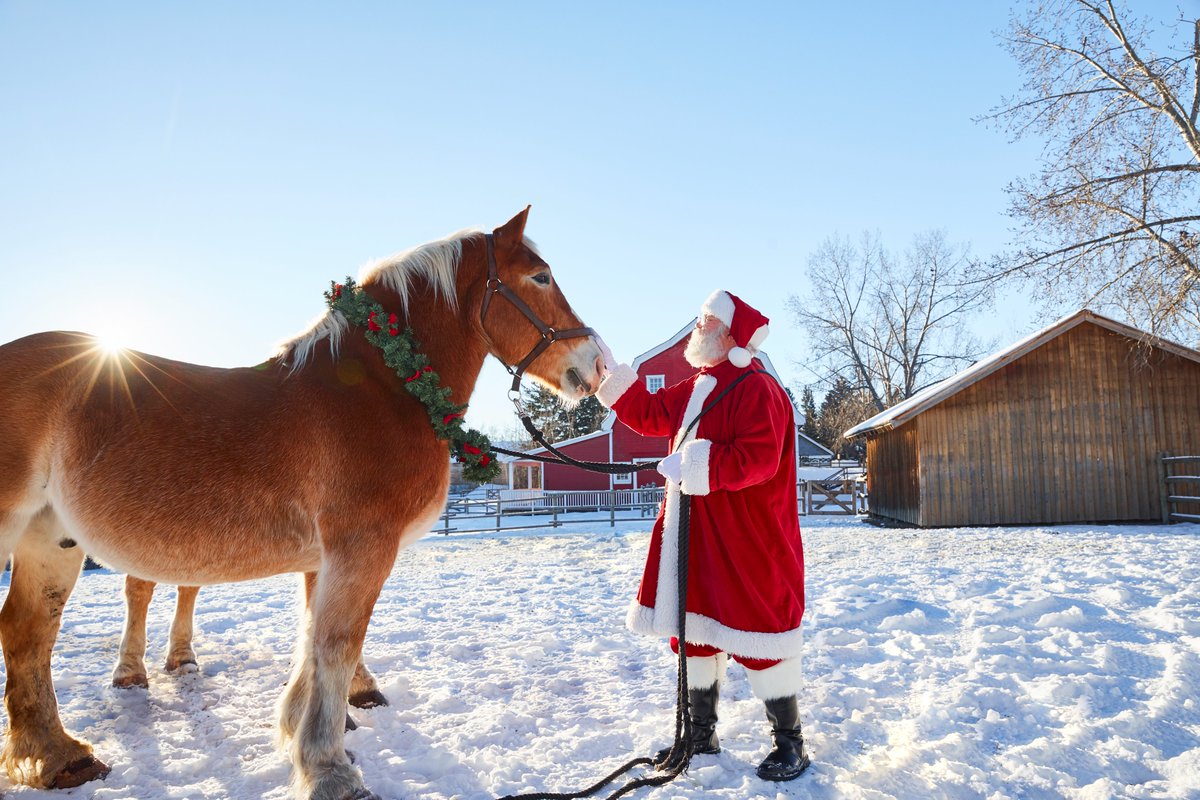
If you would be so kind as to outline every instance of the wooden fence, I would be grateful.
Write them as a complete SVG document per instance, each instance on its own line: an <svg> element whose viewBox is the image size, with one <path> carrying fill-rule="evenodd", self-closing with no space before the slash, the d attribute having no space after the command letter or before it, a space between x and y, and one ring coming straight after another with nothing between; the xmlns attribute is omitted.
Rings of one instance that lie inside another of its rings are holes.
<svg viewBox="0 0 1200 800"><path fill-rule="evenodd" d="M1163 522L1168 523L1179 521L1194 522L1200 523L1200 456L1171 456L1163 453L1159 460L1159 469L1162 491L1161 509Z"/></svg>

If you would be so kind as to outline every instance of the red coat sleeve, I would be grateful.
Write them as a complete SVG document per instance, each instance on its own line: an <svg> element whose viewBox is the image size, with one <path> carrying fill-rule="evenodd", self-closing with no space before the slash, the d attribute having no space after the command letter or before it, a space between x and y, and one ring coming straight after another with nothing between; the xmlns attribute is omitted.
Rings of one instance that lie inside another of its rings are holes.
<svg viewBox="0 0 1200 800"><path fill-rule="evenodd" d="M690 394L694 378L689 378L652 394L646 388L644 383L626 365L620 365L627 373L614 376L620 381L620 394L614 398L606 398L599 393L602 402L610 406L622 423L643 436L658 436L673 437L677 432L678 423L676 416Z"/></svg>
<svg viewBox="0 0 1200 800"><path fill-rule="evenodd" d="M681 406L678 388L683 387L682 392L690 393L691 379L651 394L640 381L632 386L613 406L619 420L636 432L644 436L662 436L670 438L676 434L678 425L675 419L677 411Z"/></svg>
<svg viewBox="0 0 1200 800"><path fill-rule="evenodd" d="M703 495L715 490L737 490L768 481L778 472L783 451L791 428L789 402L771 378L747 381L744 388L734 394L735 403L731 417L733 429L719 440L697 439L682 448L682 489L688 494Z"/></svg>

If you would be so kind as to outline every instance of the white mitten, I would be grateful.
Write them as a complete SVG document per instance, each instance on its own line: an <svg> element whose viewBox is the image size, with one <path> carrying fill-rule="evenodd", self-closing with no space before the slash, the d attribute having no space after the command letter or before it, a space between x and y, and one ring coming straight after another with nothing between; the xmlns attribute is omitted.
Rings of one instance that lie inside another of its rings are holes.
<svg viewBox="0 0 1200 800"><path fill-rule="evenodd" d="M678 485L681 480L681 468L682 454L678 452L669 455L664 458L657 467L657 471L670 481Z"/></svg>
<svg viewBox="0 0 1200 800"><path fill-rule="evenodd" d="M597 335L595 338L601 352L606 372L611 373L617 364L612 352L605 342Z"/></svg>

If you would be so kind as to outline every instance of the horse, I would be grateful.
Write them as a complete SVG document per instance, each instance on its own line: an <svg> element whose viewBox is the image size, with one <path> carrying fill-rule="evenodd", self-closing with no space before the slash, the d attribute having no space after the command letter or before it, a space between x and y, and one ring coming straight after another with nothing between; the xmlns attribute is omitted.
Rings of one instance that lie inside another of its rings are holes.
<svg viewBox="0 0 1200 800"><path fill-rule="evenodd" d="M291 764L291 793L302 800L375 800L344 748L344 704L372 610L400 550L432 529L448 497L450 447L434 433L428 413L361 328L332 306L311 327L282 345L276 356L252 368L217 369L129 351L108 355L91 336L70 331L35 334L0 346L0 548L13 559L9 592L0 613L0 636L7 673L4 701L9 722L1 756L10 780L37 788L67 788L105 776L110 769L62 726L51 676L51 651L86 552L113 569L157 582L191 586L256 579L285 572L315 573L315 586L303 616L294 666L278 706L278 736ZM539 381L570 402L593 394L603 375L599 338L576 317L543 257L524 236L529 207L491 233L461 232L364 268L358 287L403 328L411 328L453 403L466 404L488 354ZM264 296L262 318L270 320L272 298Z"/></svg>
<svg viewBox="0 0 1200 800"><path fill-rule="evenodd" d="M113 670L112 685L118 688L149 687L145 664L147 613L156 586L155 582L128 575L125 582L126 618L117 662ZM193 645L195 605L200 586L178 586L175 612L170 629L165 669L169 672L177 672L198 664ZM349 688L348 701L351 706L362 709L388 705L388 701L379 689L376 679L363 662L360 654ZM316 582L316 573L304 574L305 604L310 606ZM347 726L353 725L347 716Z"/></svg>

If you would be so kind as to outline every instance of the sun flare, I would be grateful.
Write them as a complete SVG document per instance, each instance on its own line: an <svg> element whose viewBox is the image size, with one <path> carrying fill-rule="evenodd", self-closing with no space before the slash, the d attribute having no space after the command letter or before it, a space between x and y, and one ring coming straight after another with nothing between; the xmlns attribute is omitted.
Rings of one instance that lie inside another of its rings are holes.
<svg viewBox="0 0 1200 800"><path fill-rule="evenodd" d="M125 343L126 338L118 332L113 330L102 330L93 335L97 348L104 354L110 356L114 356L124 352L127 348Z"/></svg>

